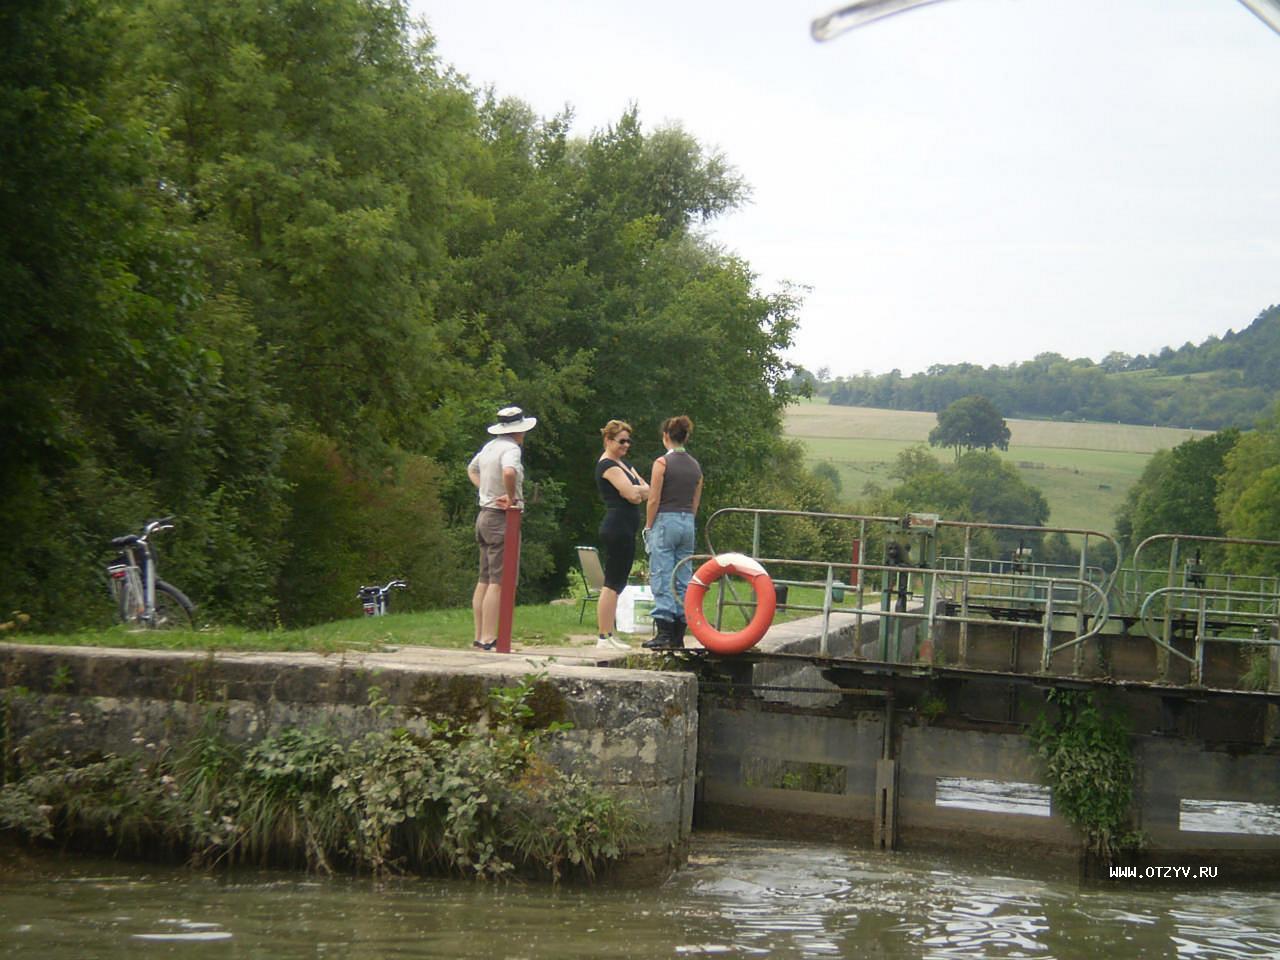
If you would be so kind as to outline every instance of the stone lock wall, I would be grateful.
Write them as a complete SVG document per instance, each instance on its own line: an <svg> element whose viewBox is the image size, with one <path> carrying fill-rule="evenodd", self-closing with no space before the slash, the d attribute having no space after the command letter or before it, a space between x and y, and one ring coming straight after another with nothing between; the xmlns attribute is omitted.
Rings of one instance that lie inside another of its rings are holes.
<svg viewBox="0 0 1280 960"><path fill-rule="evenodd" d="M386 720L370 704L371 697L385 698L393 723L425 728L430 717L442 716L483 724L490 689L518 684L527 673L542 675L531 703L540 722L568 721L573 728L555 736L549 758L563 769L572 770L630 802L641 824L641 839L632 849L624 872L636 878L662 877L684 858L691 829L697 741L696 679L684 674L549 664L533 666L517 657L477 656L447 651L419 651L417 655L371 654L355 657L302 654L208 654L163 651L0 645L0 679L3 683L6 737L47 737L75 755L96 751L123 754L175 745L215 715L230 738L250 742L285 727L324 725L353 740Z"/></svg>

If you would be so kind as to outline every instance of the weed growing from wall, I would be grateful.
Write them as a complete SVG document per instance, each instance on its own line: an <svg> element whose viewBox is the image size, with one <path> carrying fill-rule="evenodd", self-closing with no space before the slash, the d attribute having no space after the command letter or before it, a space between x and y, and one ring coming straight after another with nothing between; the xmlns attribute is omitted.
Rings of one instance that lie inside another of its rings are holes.
<svg viewBox="0 0 1280 960"><path fill-rule="evenodd" d="M549 764L540 753L548 738L569 727L561 721L535 727L533 701L542 677L530 675L517 686L491 691L487 722L468 724L439 718L423 734L389 724L347 744L323 728L284 729L246 748L226 740L218 708L209 708L202 729L178 751L164 756L108 757L74 763L57 760L0 789L0 830L127 855L181 854L197 865L240 862L301 866L324 873L344 868L381 877L412 872L450 872L480 878L500 878L522 869L559 879L569 871L590 877L601 864L621 857L636 827L632 815L614 796ZM373 708L390 724L380 692L373 688Z"/></svg>
<svg viewBox="0 0 1280 960"><path fill-rule="evenodd" d="M1107 715L1096 705L1092 694L1074 691L1050 690L1047 699L1058 706L1057 718L1052 722L1042 713L1031 730L1031 739L1042 762L1056 809L1085 833L1086 853L1104 865L1113 863L1121 851L1137 848L1141 838L1130 829L1134 768L1129 733L1124 723L1116 717Z"/></svg>

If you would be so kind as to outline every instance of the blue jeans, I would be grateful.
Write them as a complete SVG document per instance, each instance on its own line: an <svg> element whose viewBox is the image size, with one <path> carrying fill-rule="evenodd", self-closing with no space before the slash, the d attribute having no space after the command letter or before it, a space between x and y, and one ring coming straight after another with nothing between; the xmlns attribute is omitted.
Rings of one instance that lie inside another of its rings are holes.
<svg viewBox="0 0 1280 960"><path fill-rule="evenodd" d="M666 512L657 514L650 537L650 581L654 602L652 618L662 620L684 620L684 596L693 571L691 563L677 564L694 553L695 541L695 517L689 513ZM675 574L674 594L672 587L673 570Z"/></svg>

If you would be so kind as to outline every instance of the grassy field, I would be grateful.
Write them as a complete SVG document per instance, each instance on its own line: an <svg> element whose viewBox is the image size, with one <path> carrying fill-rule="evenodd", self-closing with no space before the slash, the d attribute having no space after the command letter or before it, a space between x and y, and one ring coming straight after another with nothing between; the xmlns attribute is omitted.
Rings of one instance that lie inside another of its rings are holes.
<svg viewBox="0 0 1280 960"><path fill-rule="evenodd" d="M57 635L26 635L21 630L0 635L0 640L73 646L232 651L307 651L325 654L415 645L469 650L473 637L472 613L469 607L414 613L400 613L379 617L357 617L295 630L249 630L232 627L210 627L194 631L149 631L118 627ZM582 624L578 624L579 606L576 602L517 606L513 622L513 640L525 646L562 646L582 643L588 637L595 639L594 607L587 610Z"/></svg>
<svg viewBox="0 0 1280 960"><path fill-rule="evenodd" d="M1116 511L1152 453L1204 435L1209 431L1103 423L1014 420L1007 421L1012 435L1009 450L1000 454L1017 467L1025 479L1043 492L1051 507L1050 525L1112 532ZM814 402L793 405L787 412L784 425L788 436L803 441L810 463L829 462L839 471L845 497L856 498L869 482L891 487L890 471L897 454L915 443L927 443L928 432L938 423L934 413L837 406ZM939 449L936 454L944 460L951 453Z"/></svg>
<svg viewBox="0 0 1280 960"><path fill-rule="evenodd" d="M34 634L17 628L0 632L0 642L31 643L43 645L227 652L309 652L330 655L366 651L387 651L410 646L470 650L473 637L472 611L467 607L411 613L394 613L378 618L361 616L299 629L252 630L225 626L209 626L193 631L152 631L121 626L63 634ZM589 603L579 624L580 595L547 604L517 605L513 619L512 641L524 648L593 646L596 634L595 606ZM821 607L823 594L821 589L793 588L791 602ZM750 616L732 608L725 615L724 630L741 629ZM625 637L639 654L641 643L651 635L650 627L646 625ZM781 622L814 615L808 611L779 611L776 620ZM751 589L737 581L736 597L749 602ZM710 616L715 604L711 597L704 606Z"/></svg>

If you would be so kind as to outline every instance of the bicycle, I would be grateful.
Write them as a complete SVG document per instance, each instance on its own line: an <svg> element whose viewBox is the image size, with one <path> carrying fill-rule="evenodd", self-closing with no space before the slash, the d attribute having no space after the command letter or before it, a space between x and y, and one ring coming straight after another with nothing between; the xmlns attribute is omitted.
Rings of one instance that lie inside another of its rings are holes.
<svg viewBox="0 0 1280 960"><path fill-rule="evenodd" d="M131 534L111 539L111 546L119 549L120 553L107 568L111 592L120 622L136 625L145 629L194 630L194 605L180 590L156 576L156 556L149 539L153 534L172 529L174 516L148 521L140 534Z"/></svg>
<svg viewBox="0 0 1280 960"><path fill-rule="evenodd" d="M364 616L384 616L388 611L389 597L393 588L404 588L408 585L403 579L394 579L381 586L360 586L357 596L362 601Z"/></svg>

